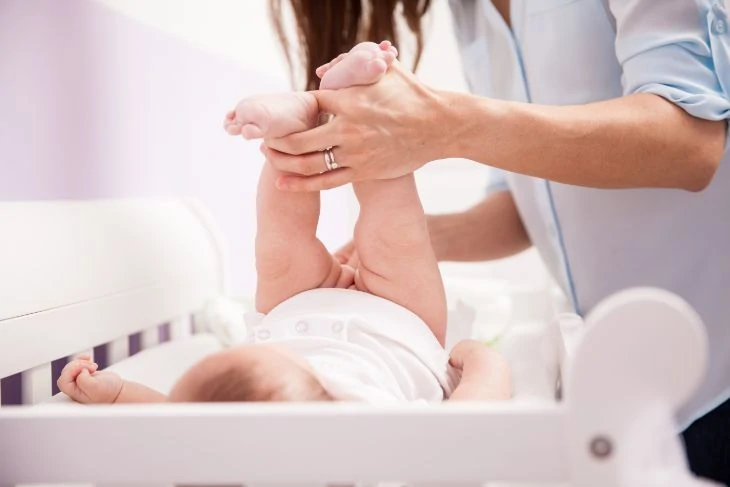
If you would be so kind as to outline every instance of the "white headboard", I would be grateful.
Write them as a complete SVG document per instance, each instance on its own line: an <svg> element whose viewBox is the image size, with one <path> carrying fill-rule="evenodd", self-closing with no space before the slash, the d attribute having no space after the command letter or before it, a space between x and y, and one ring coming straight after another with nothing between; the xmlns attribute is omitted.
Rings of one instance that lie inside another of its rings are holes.
<svg viewBox="0 0 730 487"><path fill-rule="evenodd" d="M194 202L106 201L0 203L0 357L0 380L21 373L43 378L31 387L24 383L23 402L34 402L50 395L51 391L38 392L38 383L43 387L52 385L52 362L110 343L109 363L122 358L128 353L128 337L141 333L137 341L157 342L162 326L177 323L190 330L190 315L201 309L207 300L225 292L225 258L222 243L204 210ZM120 339L122 346L113 346Z"/></svg>

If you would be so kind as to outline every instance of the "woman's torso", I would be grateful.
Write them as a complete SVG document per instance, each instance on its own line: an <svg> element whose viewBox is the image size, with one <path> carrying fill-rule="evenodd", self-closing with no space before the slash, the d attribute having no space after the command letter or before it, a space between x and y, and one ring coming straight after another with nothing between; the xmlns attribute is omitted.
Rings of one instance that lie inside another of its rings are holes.
<svg viewBox="0 0 730 487"><path fill-rule="evenodd" d="M548 267L580 313L586 314L602 299L614 292L633 286L657 286L679 294L696 308L706 323L711 345L710 373L698 396L681 412L680 419L686 421L710 409L730 388L730 206L730 153L726 154L711 185L700 193L664 189L602 190L551 183L522 175L508 174L507 180L529 234ZM622 96L622 72L616 56L614 26L602 0L511 0L511 30L490 0L451 0L467 83L474 93L490 97L551 105L578 105Z"/></svg>

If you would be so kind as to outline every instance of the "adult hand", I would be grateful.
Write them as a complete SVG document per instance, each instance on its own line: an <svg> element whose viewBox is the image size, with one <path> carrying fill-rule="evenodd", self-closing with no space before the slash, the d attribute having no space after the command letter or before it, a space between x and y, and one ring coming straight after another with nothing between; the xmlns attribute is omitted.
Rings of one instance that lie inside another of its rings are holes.
<svg viewBox="0 0 730 487"><path fill-rule="evenodd" d="M321 112L334 115L333 121L310 130L280 138L265 140L262 149L270 163L285 174L278 178L277 187L282 190L301 191L314 191L332 188L356 181L395 178L412 172L430 161L443 158L449 136L448 124L444 119L445 102L438 93L423 86L414 75L395 62L384 77L376 84L349 88L336 91L313 91ZM323 150L333 146L333 153L339 169L323 173L325 166Z"/></svg>
<svg viewBox="0 0 730 487"><path fill-rule="evenodd" d="M344 265L348 265L355 269L359 268L359 259L355 245L354 240L351 240L344 246L334 253L333 255L340 263Z"/></svg>

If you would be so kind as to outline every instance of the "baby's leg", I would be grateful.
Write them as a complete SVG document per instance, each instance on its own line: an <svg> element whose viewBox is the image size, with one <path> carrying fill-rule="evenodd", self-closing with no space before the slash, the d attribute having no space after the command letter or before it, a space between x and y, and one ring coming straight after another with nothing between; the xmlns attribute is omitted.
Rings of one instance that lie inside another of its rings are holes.
<svg viewBox="0 0 730 487"><path fill-rule="evenodd" d="M355 280L357 288L395 302L412 311L424 320L443 345L446 332L446 302L443 284L434 251L431 245L424 212L416 188L414 176L410 174L396 179L367 181L353 184L360 206L360 214L355 230L355 246L361 261Z"/></svg>
<svg viewBox="0 0 730 487"><path fill-rule="evenodd" d="M260 178L257 199L256 263L258 279L256 295L256 307L259 312L267 313L281 302L301 292L320 287L347 287L352 284L354 271L346 266L342 266L316 237L316 231L320 209L320 197L318 192L299 193L280 191L275 187L277 172L270 164L265 163Z"/></svg>
<svg viewBox="0 0 730 487"><path fill-rule="evenodd" d="M228 113L224 125L227 132L232 135L243 135L246 139L265 138L275 138L310 129L316 125L319 111L316 99L309 93L294 92L292 93L254 96L243 99L237 106L235 110Z"/></svg>

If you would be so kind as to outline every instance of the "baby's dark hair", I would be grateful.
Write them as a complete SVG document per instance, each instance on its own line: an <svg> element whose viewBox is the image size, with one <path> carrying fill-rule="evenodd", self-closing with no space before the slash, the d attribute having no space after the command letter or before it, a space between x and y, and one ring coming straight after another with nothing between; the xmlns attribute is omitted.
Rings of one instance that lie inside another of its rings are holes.
<svg viewBox="0 0 730 487"><path fill-rule="evenodd" d="M234 361L227 361L220 364L219 370L203 379L195 382L189 390L187 400L191 402L295 402L328 401L334 400L314 375L303 371L292 372L299 377L281 377L285 380L261 380L260 366L248 367L242 367Z"/></svg>

